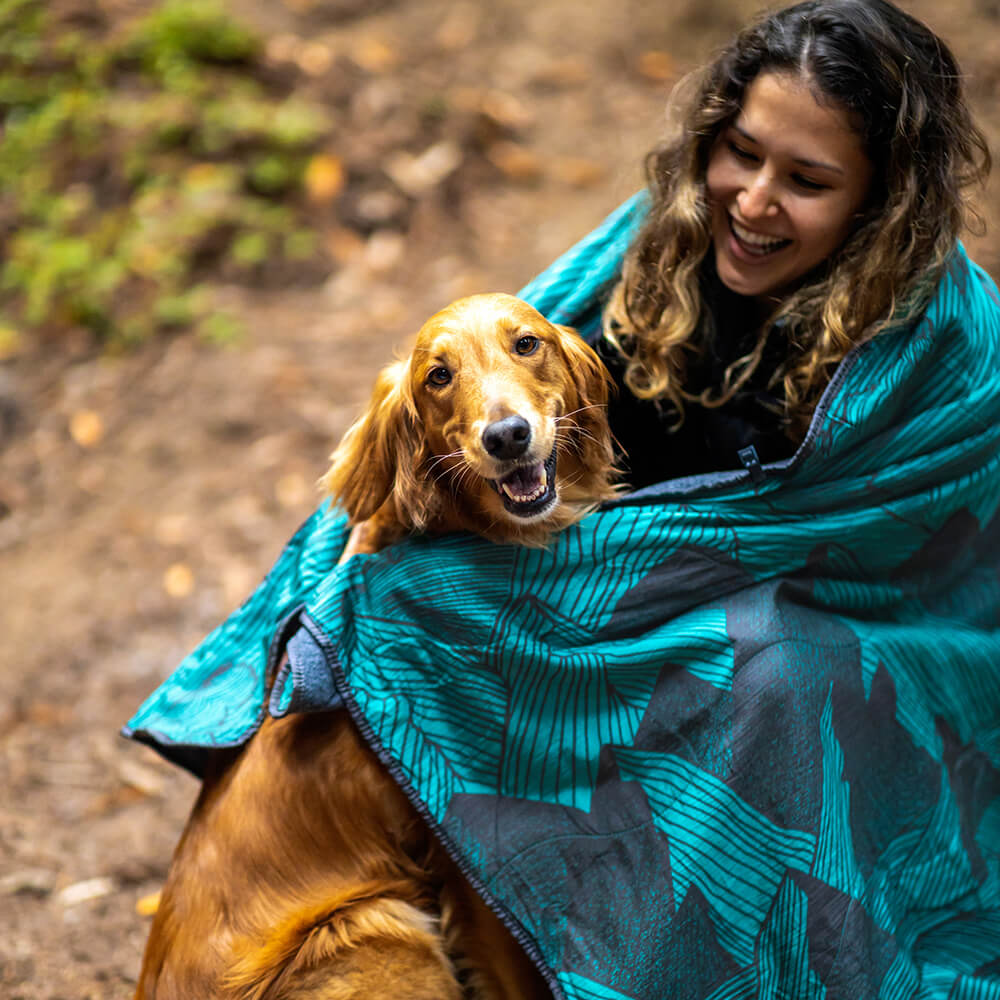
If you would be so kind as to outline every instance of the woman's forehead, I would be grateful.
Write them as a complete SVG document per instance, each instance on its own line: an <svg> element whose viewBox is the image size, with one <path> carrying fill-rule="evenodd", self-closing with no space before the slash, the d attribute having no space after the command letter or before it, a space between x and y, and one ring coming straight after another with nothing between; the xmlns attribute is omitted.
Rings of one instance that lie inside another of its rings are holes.
<svg viewBox="0 0 1000 1000"><path fill-rule="evenodd" d="M817 164L844 171L858 167L858 159L867 160L862 137L853 126L849 112L832 101L818 99L812 81L790 72L764 72L747 87L739 113L731 126L749 140L765 145L805 165Z"/></svg>

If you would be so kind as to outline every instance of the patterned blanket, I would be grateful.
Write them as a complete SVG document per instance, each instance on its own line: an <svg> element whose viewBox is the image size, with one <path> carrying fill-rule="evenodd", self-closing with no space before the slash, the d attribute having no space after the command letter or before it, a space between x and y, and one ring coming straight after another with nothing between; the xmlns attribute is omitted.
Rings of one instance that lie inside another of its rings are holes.
<svg viewBox="0 0 1000 1000"><path fill-rule="evenodd" d="M420 538L335 566L348 529L338 512L321 509L299 530L255 595L197 649L139 710L124 731L198 773L211 749L246 741L264 715L344 705L475 884L543 967L555 995L568 1000L733 1000L758 997L1000 1000L1000 296L959 246L923 320L856 349L841 365L796 456L779 465L659 484L609 504L540 551L493 545L473 537ZM521 293L557 321L592 328L643 207L635 198ZM291 659L265 705L265 674L288 644Z"/></svg>

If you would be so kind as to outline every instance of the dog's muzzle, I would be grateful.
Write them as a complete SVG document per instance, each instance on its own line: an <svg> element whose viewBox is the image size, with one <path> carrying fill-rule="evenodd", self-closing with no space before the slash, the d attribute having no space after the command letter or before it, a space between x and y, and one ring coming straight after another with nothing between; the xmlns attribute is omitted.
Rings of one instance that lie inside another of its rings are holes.
<svg viewBox="0 0 1000 1000"><path fill-rule="evenodd" d="M517 466L503 476L490 482L499 495L506 511L521 518L536 518L548 513L558 500L555 483L556 479L556 452L554 448L547 460Z"/></svg>

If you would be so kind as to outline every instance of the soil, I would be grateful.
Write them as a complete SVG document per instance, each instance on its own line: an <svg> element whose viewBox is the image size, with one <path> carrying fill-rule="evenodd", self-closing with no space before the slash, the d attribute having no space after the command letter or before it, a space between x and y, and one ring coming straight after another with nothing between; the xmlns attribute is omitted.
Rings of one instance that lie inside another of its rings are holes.
<svg viewBox="0 0 1000 1000"><path fill-rule="evenodd" d="M247 330L239 342L219 348L184 334L149 343L128 356L104 357L83 337L28 347L0 364L0 628L3 638L0 719L0 995L16 1000L109 1000L132 995L149 922L136 905L159 887L198 784L193 778L118 735L118 729L190 648L242 601L319 499L315 484L336 441L367 395L376 371L432 311L459 295L488 290L515 291L640 186L642 155L661 135L669 86L705 58L758 4L741 0L680 0L656 5L640 0L494 0L487 2L316 0L241 0L233 6L267 33L281 57L324 62L318 45L363 64L354 96L356 128L343 142L382 151L391 146L392 109L415 92L490 109L478 119L507 132L490 157L469 158L448 183L414 179L406 219L347 240L341 227L329 232L337 267L324 282L257 289L229 286L221 294ZM927 0L905 5L948 38L968 74L973 103L995 149L1000 147L1000 13L996 0L956 0L946 8ZM996 183L979 201L990 230L966 241L976 259L1000 277L1000 209ZM400 131L399 148L420 148L412 123Z"/></svg>

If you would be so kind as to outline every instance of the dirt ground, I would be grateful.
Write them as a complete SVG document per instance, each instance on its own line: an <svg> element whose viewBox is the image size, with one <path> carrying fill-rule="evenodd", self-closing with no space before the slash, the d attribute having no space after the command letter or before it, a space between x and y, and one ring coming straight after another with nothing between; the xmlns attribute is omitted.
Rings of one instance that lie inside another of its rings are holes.
<svg viewBox="0 0 1000 1000"><path fill-rule="evenodd" d="M517 141L492 165L466 171L460 184L419 186L407 228L374 229L366 239L339 248L340 266L323 285L273 290L224 289L225 303L246 322L246 336L233 346L213 347L184 335L152 343L128 357L102 358L87 342L25 351L0 363L0 994L14 1000L108 1000L132 995L149 922L135 905L160 885L197 786L191 777L117 735L119 727L186 653L248 593L319 499L314 486L333 445L368 393L375 371L430 313L461 293L517 289L639 186L641 154L659 137L670 83L709 54L758 4L744 0L590 0L464 0L312 0L269 4L240 0L236 7L289 52L316 40L338 53L361 53L367 67L356 101L374 122L392 121L384 112L412 93L467 95L490 101ZM929 0L906 4L950 40L970 78L970 93L995 150L1000 152L1000 11L995 0L956 0L946 11ZM1000 277L1000 213L997 183L981 201L990 232L966 240L975 257ZM348 141L365 144L363 128Z"/></svg>

